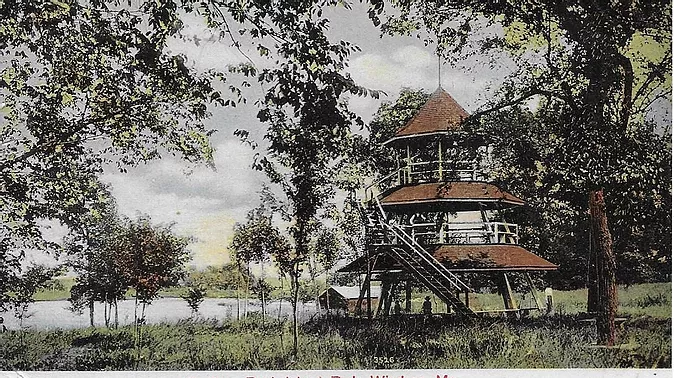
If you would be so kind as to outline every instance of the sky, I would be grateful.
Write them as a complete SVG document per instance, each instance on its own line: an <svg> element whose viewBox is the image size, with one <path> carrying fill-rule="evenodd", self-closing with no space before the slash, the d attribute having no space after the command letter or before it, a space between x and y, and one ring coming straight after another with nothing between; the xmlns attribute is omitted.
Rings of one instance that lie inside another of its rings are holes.
<svg viewBox="0 0 674 378"><path fill-rule="evenodd" d="M229 260L227 246L231 239L235 222L245 221L246 213L258 204L258 192L265 181L264 175L251 169L255 151L232 134L235 129L247 129L259 141L266 127L256 120L256 107L250 104L229 108L217 108L205 125L218 131L212 139L216 171L204 166L190 167L185 163L176 159L166 158L120 173L113 168L107 169L101 180L110 184L122 214L133 217L140 213L147 214L157 223L173 223L177 234L194 236L197 240L189 246L193 254L192 264L198 268L225 263ZM354 4L354 11L336 10L331 15L331 36L353 42L361 48L361 52L353 54L350 60L348 71L359 85L384 91L389 95L380 99L353 97L349 99L350 108L366 121L370 120L382 101L393 101L403 87L422 88L431 93L438 85L438 63L432 46L424 46L423 42L414 37L383 37L368 19L365 9L358 9L359 4ZM228 65L243 62L246 58L230 46L230 40L220 40L195 17L189 17L181 34L189 38L174 41L170 46L171 51L187 55L188 63L200 71L210 68L223 69ZM485 91L489 83L504 75L487 71L466 73L445 65L441 69L441 84L468 111L474 110L487 99ZM254 85L249 95L261 95L262 89ZM248 55L258 64L262 64L253 51Z"/></svg>
<svg viewBox="0 0 674 378"><path fill-rule="evenodd" d="M216 171L204 166L189 167L185 162L168 157L119 173L113 166L105 170L102 180L110 185L122 213L133 218L140 213L150 215L155 223L174 223L174 232L197 239L189 247L193 255L192 265L198 268L225 263L229 260L227 246L231 240L234 224L245 220L246 213L258 204L258 192L266 180L263 174L250 169L255 152L233 135L235 129L246 129L260 142L266 126L257 121L254 97L262 95L262 88L253 85L247 94L251 97L250 103L232 108L216 108L206 124L208 128L217 130L212 139ZM362 51L351 55L348 71L357 84L372 89L382 90L389 95L379 99L356 97L349 98L349 107L368 123L382 101L394 101L403 87L418 88L431 92L438 87L438 63L433 46L424 46L423 41L414 37L381 37L378 29L373 26L363 5L356 2L353 10L333 9L327 13L331 20L330 37L354 42ZM212 68L225 70L228 64L236 64L247 59L231 46L229 39L219 39L197 16L186 17L183 32L184 39L174 41L169 45L171 52L186 54L188 64L200 71ZM440 79L441 85L470 113L488 100L501 80L508 72L508 65L495 69L469 61L470 70L442 65ZM255 57L257 53L252 51L247 54L258 65L268 64ZM57 227L53 232L56 236L59 232Z"/></svg>

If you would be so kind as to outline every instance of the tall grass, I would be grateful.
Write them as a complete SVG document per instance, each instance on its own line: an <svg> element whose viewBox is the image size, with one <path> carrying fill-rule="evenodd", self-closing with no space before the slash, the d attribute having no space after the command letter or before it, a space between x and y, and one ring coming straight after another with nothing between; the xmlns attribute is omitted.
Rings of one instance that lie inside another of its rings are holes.
<svg viewBox="0 0 674 378"><path fill-rule="evenodd" d="M319 318L304 324L300 332L298 357L294 361L291 356L291 330L288 322L267 319L265 323L255 315L241 321L187 320L174 324L144 325L142 342L136 348L133 325L114 330L100 328L47 331L14 331L0 334L0 370L200 370L223 369L356 369L379 368L578 368L671 367L671 283L638 285L619 289L619 315L628 318L618 329L618 348L598 348L594 346L595 330L592 323L580 321L576 314L585 311L585 291L555 292L557 308L554 315L506 321L496 318L486 318L471 322L435 317L390 317L371 321L355 318ZM414 303L420 305L424 293L416 293ZM487 294L482 301L493 298Z"/></svg>
<svg viewBox="0 0 674 378"><path fill-rule="evenodd" d="M144 336L138 354L134 347L132 326L116 330L96 329L28 333L22 343L17 332L0 334L0 370L132 370L297 369L427 368L607 368L630 367L671 367L671 320L642 319L625 322L618 333L623 347L611 349L593 347L594 328L569 316L514 322L488 320L471 324L453 323L438 319L386 319L369 322L358 319L321 319L305 324L300 335L298 359L293 361L290 351L290 325L283 322L266 323L263 327L258 320L219 323L214 321L185 321L178 324L163 324L144 326Z"/></svg>

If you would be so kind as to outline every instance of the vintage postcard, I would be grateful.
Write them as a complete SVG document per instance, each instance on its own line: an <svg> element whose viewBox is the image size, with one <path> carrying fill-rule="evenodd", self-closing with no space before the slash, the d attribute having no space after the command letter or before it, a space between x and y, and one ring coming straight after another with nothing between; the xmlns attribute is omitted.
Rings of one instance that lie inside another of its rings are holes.
<svg viewBox="0 0 674 378"><path fill-rule="evenodd" d="M0 376L70 376L80 374L213 377L434 377L604 375L623 377L672 375L672 278L671 2L426 1L66 0L0 0L0 372Z"/></svg>

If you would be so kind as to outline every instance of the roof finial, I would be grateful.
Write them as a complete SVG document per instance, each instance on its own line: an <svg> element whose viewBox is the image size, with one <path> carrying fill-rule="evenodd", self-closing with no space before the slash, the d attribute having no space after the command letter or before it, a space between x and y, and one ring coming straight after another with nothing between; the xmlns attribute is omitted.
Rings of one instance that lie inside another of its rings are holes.
<svg viewBox="0 0 674 378"><path fill-rule="evenodd" d="M441 53L437 52L438 60L438 86L440 89L441 85L441 59L440 54Z"/></svg>

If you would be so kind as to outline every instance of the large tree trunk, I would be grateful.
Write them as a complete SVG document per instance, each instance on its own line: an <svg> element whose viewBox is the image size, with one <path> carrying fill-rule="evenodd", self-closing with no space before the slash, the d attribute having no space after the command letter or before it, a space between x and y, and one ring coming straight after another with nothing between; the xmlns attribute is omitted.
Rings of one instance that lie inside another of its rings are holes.
<svg viewBox="0 0 674 378"><path fill-rule="evenodd" d="M608 224L604 199L603 189L591 191L589 197L590 219L593 239L592 246L596 254L596 262L598 275L597 279L598 285L597 318L596 322L597 326L598 344L609 346L615 345L615 319L617 308L616 279L616 261L612 247L612 239L608 228Z"/></svg>

